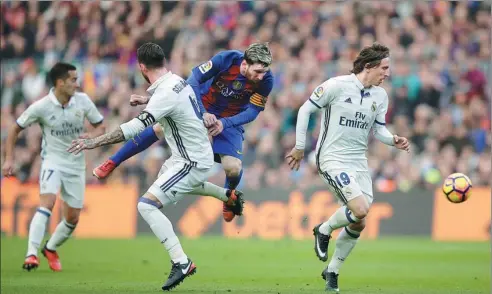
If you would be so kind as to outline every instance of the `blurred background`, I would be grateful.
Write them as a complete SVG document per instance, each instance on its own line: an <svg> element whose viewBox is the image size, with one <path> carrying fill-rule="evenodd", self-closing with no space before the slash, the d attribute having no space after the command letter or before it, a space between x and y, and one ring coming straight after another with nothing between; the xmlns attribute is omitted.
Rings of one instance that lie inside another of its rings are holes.
<svg viewBox="0 0 492 294"><path fill-rule="evenodd" d="M390 131L411 139L412 152L407 154L371 139L368 156L376 193L409 193L416 189L432 194L442 183L443 178L456 171L467 174L476 187L490 186L491 166L490 97L490 68L492 18L489 3L474 1L452 2L445 1L413 2L320 2L298 1L287 2L257 1L232 2L202 1L173 2L103 1L71 2L3 1L1 32L1 125L2 149L9 128L23 110L48 92L46 73L54 63L61 60L77 65L82 88L93 100L103 115L109 131L134 117L142 109L128 105L130 93L143 94L147 86L136 66L136 50L143 42L154 41L164 48L171 71L186 78L192 68L222 50L233 49L243 50L252 42L269 42L275 59L271 68L276 81L265 110L255 121L246 126L244 146L244 175L239 188L254 192L264 189L306 189L323 186L314 163L314 150L319 132L319 114L312 116L309 128L307 161L298 172L291 172L282 158L295 145L295 124L298 110L315 87L330 77L349 73L354 58L363 47L377 41L391 48L391 77L383 85L390 97L390 107L386 118ZM126 162L103 184L91 176L92 169L117 150L121 144L87 152L87 181L89 185L114 185L134 182L142 192L153 182L162 162L171 155L164 140ZM41 132L39 127L34 126L22 132L16 148L16 157L19 170L17 176L22 184L37 183L40 164L39 151ZM210 176L212 182L222 185L226 176L218 165Z"/></svg>

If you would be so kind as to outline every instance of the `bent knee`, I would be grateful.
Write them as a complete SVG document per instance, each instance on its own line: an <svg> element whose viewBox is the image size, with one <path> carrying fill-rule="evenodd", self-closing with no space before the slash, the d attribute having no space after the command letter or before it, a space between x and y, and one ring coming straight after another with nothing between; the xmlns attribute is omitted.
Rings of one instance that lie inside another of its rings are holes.
<svg viewBox="0 0 492 294"><path fill-rule="evenodd" d="M222 162L224 169L225 172L228 177L234 177L239 176L240 173L242 169L242 162L238 159L234 158L234 160L230 159L225 162L224 161Z"/></svg>
<svg viewBox="0 0 492 294"><path fill-rule="evenodd" d="M368 212L369 209L365 207L361 206L356 206L352 211L353 214L357 219L362 220L367 216Z"/></svg>
<svg viewBox="0 0 492 294"><path fill-rule="evenodd" d="M163 206L161 202L153 195L149 193L146 193L145 195L139 198L137 205L137 209L140 211L148 206L144 204L147 204L153 206L158 209L162 208Z"/></svg>
<svg viewBox="0 0 492 294"><path fill-rule="evenodd" d="M154 124L153 129L155 134L158 139L162 140L164 137L164 131L162 126L160 125L162 124Z"/></svg>
<svg viewBox="0 0 492 294"><path fill-rule="evenodd" d="M65 219L66 222L74 226L76 226L77 225L79 221L79 216L77 215L73 215L75 216L70 216Z"/></svg>
<svg viewBox="0 0 492 294"><path fill-rule="evenodd" d="M347 226L352 230L359 232L363 231L365 227L365 219L361 219L361 221L356 223L352 223Z"/></svg>

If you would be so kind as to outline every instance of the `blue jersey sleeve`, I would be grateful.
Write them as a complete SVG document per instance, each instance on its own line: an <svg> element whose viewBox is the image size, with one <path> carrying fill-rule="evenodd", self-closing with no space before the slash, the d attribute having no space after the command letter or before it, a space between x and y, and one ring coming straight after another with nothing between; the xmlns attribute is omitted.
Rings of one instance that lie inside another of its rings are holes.
<svg viewBox="0 0 492 294"><path fill-rule="evenodd" d="M228 50L230 51L224 51L219 53L214 56L208 61L192 69L192 73L199 84L201 84L216 76L222 71L227 70L231 65L236 57L241 57L239 52Z"/></svg>
<svg viewBox="0 0 492 294"><path fill-rule="evenodd" d="M273 77L269 71L268 73L262 81L258 88L252 96L251 94L250 103L250 107L252 107L260 111L264 110L266 104L268 99L268 95L269 95L273 87Z"/></svg>

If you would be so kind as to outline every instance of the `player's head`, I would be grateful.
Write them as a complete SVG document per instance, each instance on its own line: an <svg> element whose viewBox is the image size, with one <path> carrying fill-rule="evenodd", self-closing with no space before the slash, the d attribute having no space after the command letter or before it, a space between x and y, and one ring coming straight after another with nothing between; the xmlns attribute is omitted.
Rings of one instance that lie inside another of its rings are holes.
<svg viewBox="0 0 492 294"><path fill-rule="evenodd" d="M77 88L79 87L77 71L75 66L71 64L61 62L57 62L51 69L49 73L49 77L55 88L59 93L63 93L69 97L73 96Z"/></svg>
<svg viewBox="0 0 492 294"><path fill-rule="evenodd" d="M353 64L353 68L351 72L355 74L364 73L366 77L366 81L371 85L379 85L388 77L390 73L389 66L389 48L385 46L375 42L372 46L365 47L359 54Z"/></svg>
<svg viewBox="0 0 492 294"><path fill-rule="evenodd" d="M151 83L148 76L149 71L154 71L152 70L164 68L165 64L165 57L163 49L157 44L149 42L140 46L137 50L137 58L141 72L143 76L148 83Z"/></svg>
<svg viewBox="0 0 492 294"><path fill-rule="evenodd" d="M272 62L272 55L267 43L252 43L246 50L244 54L244 59L241 65L241 73L248 79L255 82L262 80L265 75L269 70L269 67Z"/></svg>

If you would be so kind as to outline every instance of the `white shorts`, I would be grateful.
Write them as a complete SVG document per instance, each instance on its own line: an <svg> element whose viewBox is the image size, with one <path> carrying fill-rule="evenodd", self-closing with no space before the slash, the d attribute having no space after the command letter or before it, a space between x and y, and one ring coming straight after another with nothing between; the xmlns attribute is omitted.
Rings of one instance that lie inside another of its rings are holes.
<svg viewBox="0 0 492 294"><path fill-rule="evenodd" d="M346 205L347 202L361 195L365 196L369 204L372 204L373 200L373 196L372 181L370 173L367 171L355 171L337 167L324 170L320 175L324 182L328 184L328 188L331 193L337 197L338 201L341 205Z"/></svg>
<svg viewBox="0 0 492 294"><path fill-rule="evenodd" d="M41 165L40 178L39 176L40 194L53 194L57 195L61 189L61 199L69 206L73 208L83 208L85 189L85 171L75 171L72 173L60 170L57 166L48 162L44 161Z"/></svg>
<svg viewBox="0 0 492 294"><path fill-rule="evenodd" d="M165 206L170 203L176 203L186 194L192 194L193 191L206 181L210 168L198 168L186 163L178 162L174 162L171 160L167 160L163 165L160 171L157 179L147 191L156 197L157 197L164 207Z"/></svg>

